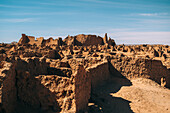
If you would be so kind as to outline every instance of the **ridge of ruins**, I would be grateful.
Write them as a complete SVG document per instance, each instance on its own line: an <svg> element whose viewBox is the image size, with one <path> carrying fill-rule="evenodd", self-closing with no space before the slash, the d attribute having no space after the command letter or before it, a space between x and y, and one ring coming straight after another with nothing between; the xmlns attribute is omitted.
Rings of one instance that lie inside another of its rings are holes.
<svg viewBox="0 0 170 113"><path fill-rule="evenodd" d="M19 42L10 44L0 43L0 113L9 113L21 111L24 109L37 112L41 112L54 113L58 112L67 113L86 112L88 109L88 104L91 99L94 90L113 77L117 77L129 80L136 78L145 78L150 79L161 85L163 87L170 88L170 45L151 45L147 44L137 45L116 45L115 41L112 38L108 37L106 32L104 37L93 35L87 35L81 34L74 36L68 36L63 40L60 36L57 40L52 38L46 39L42 37L37 38L23 34Z"/></svg>

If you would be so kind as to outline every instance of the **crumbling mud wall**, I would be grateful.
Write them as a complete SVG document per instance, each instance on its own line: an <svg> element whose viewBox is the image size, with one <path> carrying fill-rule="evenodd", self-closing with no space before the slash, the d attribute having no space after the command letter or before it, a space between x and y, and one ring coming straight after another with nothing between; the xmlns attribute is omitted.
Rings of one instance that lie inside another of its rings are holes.
<svg viewBox="0 0 170 113"><path fill-rule="evenodd" d="M145 60L143 59L138 59L134 58L122 57L124 58L112 59L111 62L112 66L113 64L113 68L114 68L118 71L124 76L130 79L133 78L142 77L149 78L149 74L146 68L145 67ZM114 76L114 73L111 74Z"/></svg>
<svg viewBox="0 0 170 113"><path fill-rule="evenodd" d="M99 45L97 44L102 45L103 44L103 40L102 37L94 35L87 35L81 34L79 35L73 36L69 36L64 39L63 42L68 45L73 45L84 46L95 45Z"/></svg>
<svg viewBox="0 0 170 113"><path fill-rule="evenodd" d="M50 38L46 40L42 37L38 38L36 38L36 41L34 36L28 36L24 34L22 34L22 36L18 43L19 44L27 44L41 46L41 45L45 46L54 45L62 45L62 39L60 38L56 39Z"/></svg>
<svg viewBox="0 0 170 113"><path fill-rule="evenodd" d="M80 44L84 46L95 45L99 45L97 44L102 45L103 44L103 40L102 37L94 35L86 35L83 34L75 36L76 40L80 43L82 43Z"/></svg>
<svg viewBox="0 0 170 113"><path fill-rule="evenodd" d="M89 100L91 96L92 89L100 85L108 80L110 76L108 61L107 60L101 63L95 64L94 65L89 67L85 69L83 65L79 65L76 72L72 75L75 76L75 98L76 108L76 112L85 112L87 109Z"/></svg>
<svg viewBox="0 0 170 113"><path fill-rule="evenodd" d="M45 63L45 59L39 59L35 58L31 59L29 58L27 59L17 59L13 63L9 63L1 64L1 90L0 88L1 94L1 104L0 108L1 112L5 112L8 113L22 111L22 112L29 107L29 111L46 112L44 111L53 112L82 112L86 111L88 106L88 102L90 98L91 88L91 77L87 73L83 65L79 65L75 71L75 73L70 73L70 69L57 69L53 67L49 67L49 64ZM20 109L20 104L22 106ZM8 67L3 66L7 65Z"/></svg>
<svg viewBox="0 0 170 113"><path fill-rule="evenodd" d="M75 77L75 96L76 108L76 112L85 112L83 111L87 110L88 104L90 98L91 88L91 76L88 74L87 73L83 66L84 65L80 65L74 75Z"/></svg>
<svg viewBox="0 0 170 113"><path fill-rule="evenodd" d="M168 69L164 66L163 65L161 61L156 60L144 59L140 58L136 58L122 57L124 58L112 59L111 62L112 65L109 66L112 66L124 76L130 79L133 78L139 78L139 77L152 79L163 86L168 87L170 87L170 82L169 84L170 78L170 70ZM113 69L110 71L113 72ZM111 74L114 75L114 73Z"/></svg>
<svg viewBox="0 0 170 113"><path fill-rule="evenodd" d="M42 37L38 38L36 38L36 41L34 36L27 36L26 34L22 34L22 36L18 43L18 44L22 45L27 44L41 46L49 46L54 45L58 46L65 45L71 45L84 46L97 45L95 46L100 45L102 45L108 43L109 45L113 45L113 46L115 45L115 41L112 39L110 37L108 41L107 37L108 39L107 34L108 33L106 33L104 38L100 37L101 36L91 35L87 35L81 34L74 36L69 36L64 39L63 41L61 37L57 38L59 39L53 39L51 36L50 38L46 40Z"/></svg>
<svg viewBox="0 0 170 113"><path fill-rule="evenodd" d="M25 67L23 64L21 68L20 66L16 65L16 69L22 69L17 71L17 78L18 96L19 100L27 104L33 108L35 109L39 109L40 111L63 112L74 112L76 111L75 102L75 93L74 88L75 88L73 79L74 80L69 74L69 76L65 74L71 70L62 69L58 69L51 67L48 66L44 59L43 58L40 62L38 59L28 59L27 62L21 61L19 64L22 64L21 62L25 62ZM32 91L30 94L30 90Z"/></svg>
<svg viewBox="0 0 170 113"><path fill-rule="evenodd" d="M22 111L22 109L25 110L25 108L19 108L18 103L25 106L29 106L33 111L37 110L37 112L46 112L44 111L53 112L85 112L87 109L89 100L91 95L91 91L109 79L111 74L114 76L115 72L112 71L112 68L119 72L124 76L130 79L137 77L149 78L155 81L168 87L169 83L168 81L169 79L169 70L164 67L160 61L149 60L147 59L133 58L123 57L124 58L113 59L108 61L106 60L93 65L85 69L83 65L79 65L74 71L74 73L70 72L72 68L64 68L62 67L58 68L46 62L46 59L42 58L34 58L16 59L13 63L1 62L0 68L1 70L1 90L0 88L1 94L1 101L0 108L1 112L5 112L8 113L19 110Z"/></svg>
<svg viewBox="0 0 170 113"><path fill-rule="evenodd" d="M19 72L25 72L27 71L31 74L29 75L35 76L44 74L44 75L48 74L48 70L47 67L48 69L48 64L46 63L46 59L42 58L38 58L34 57L33 58L29 58L19 59L21 58L15 59L17 60L13 62L14 65L16 70L19 74Z"/></svg>
<svg viewBox="0 0 170 113"><path fill-rule="evenodd" d="M17 93L16 87L16 83L15 85L16 79L15 80L16 75L15 70L12 64L13 63L9 63L4 61L2 62L0 62L0 112L3 113L12 113L12 111L14 111L16 103L17 98L16 91Z"/></svg>
<svg viewBox="0 0 170 113"><path fill-rule="evenodd" d="M32 60L33 59L28 59L25 65L26 66L19 67L18 64L16 69L22 69L22 72L21 70L17 71L17 80L19 100L22 101L30 106L35 109L39 109L40 111L57 112L74 112L76 111L75 102L75 95L74 86L75 88L73 79L74 80L71 76L67 74L71 70L61 69L57 69L53 67L49 67L49 66L45 61L43 58L40 62L36 59ZM33 92L29 93L30 89ZM21 68L23 67L24 69Z"/></svg>
<svg viewBox="0 0 170 113"><path fill-rule="evenodd" d="M108 62L106 59L106 61L99 63L87 68L88 69L86 69L88 73L91 78L91 82L92 88L94 88L98 86L104 82L109 79L110 75Z"/></svg>
<svg viewBox="0 0 170 113"><path fill-rule="evenodd" d="M45 107L50 106L51 106L52 109L53 107L53 111L59 111L60 108L60 112L72 112L74 113L76 111L75 96L75 89L73 78L63 77L56 75L40 75L35 78L38 79L44 87L50 91L53 95L53 97L49 99L51 100L46 99L49 95L47 94L45 97L45 100L42 106L45 109L49 111L50 110ZM51 104L50 100L51 101L57 101L58 103L58 105L54 103ZM43 96L41 92L40 91L39 95ZM59 109L57 108L60 107Z"/></svg>
<svg viewBox="0 0 170 113"><path fill-rule="evenodd" d="M157 60L146 60L145 63L145 68L147 69L149 76L150 74L150 79L154 80L155 81L163 86L170 88L170 69L166 69L168 68L165 66L163 66L162 62Z"/></svg>
<svg viewBox="0 0 170 113"><path fill-rule="evenodd" d="M18 59L12 63L9 63L1 64L1 74L0 72L1 80L1 87L0 91L1 93L1 97L0 112L5 113L9 113L16 112L20 111L25 112L24 110L29 107L34 111L36 110L40 112L44 111L45 110L51 110L56 112L60 111L60 109L57 101L53 93L48 90L50 89L45 88L38 79L34 78L40 74L44 74L48 73L47 70L47 64L43 61L45 60L34 59L30 59L24 60ZM23 107L18 106L20 105L21 103Z"/></svg>
<svg viewBox="0 0 170 113"><path fill-rule="evenodd" d="M18 73L17 82L17 90L18 102L25 105L25 104L30 107L30 108L40 112L49 111L57 112L60 111L60 108L58 103L56 99L54 94L39 81L39 79L36 79L35 76L30 75L29 72L21 72L23 73ZM22 110L22 108L16 108L19 109L21 112Z"/></svg>

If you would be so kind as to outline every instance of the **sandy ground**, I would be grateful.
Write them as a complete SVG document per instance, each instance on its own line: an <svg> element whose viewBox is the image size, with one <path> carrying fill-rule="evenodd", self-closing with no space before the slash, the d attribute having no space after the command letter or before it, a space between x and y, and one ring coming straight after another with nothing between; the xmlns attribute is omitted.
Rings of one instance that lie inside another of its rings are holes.
<svg viewBox="0 0 170 113"><path fill-rule="evenodd" d="M106 83L95 89L92 94L92 97L89 104L89 113L134 113L132 112L139 113L170 113L170 90L166 88L161 87L160 85L151 80L147 79L139 78L133 79L130 81L124 78L112 78L111 80Z"/></svg>

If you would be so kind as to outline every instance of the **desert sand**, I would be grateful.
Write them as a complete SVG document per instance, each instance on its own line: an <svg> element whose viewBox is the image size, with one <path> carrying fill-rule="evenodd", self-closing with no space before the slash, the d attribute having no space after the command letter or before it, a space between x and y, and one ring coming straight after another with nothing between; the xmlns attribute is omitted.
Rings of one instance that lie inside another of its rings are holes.
<svg viewBox="0 0 170 113"><path fill-rule="evenodd" d="M170 99L170 90L161 86L155 82L149 79L141 78L137 78L130 80L128 80L124 78L112 78L110 81L99 87L95 89L95 90L92 95L91 102L87 105L89 105L89 112L92 113L141 113L169 113Z"/></svg>

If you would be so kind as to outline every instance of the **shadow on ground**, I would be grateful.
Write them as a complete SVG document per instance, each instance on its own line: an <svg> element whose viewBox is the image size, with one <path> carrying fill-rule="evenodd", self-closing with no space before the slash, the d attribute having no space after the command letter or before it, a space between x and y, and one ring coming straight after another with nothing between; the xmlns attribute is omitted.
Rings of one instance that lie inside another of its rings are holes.
<svg viewBox="0 0 170 113"><path fill-rule="evenodd" d="M122 86L130 86L133 84L130 81L123 76L113 67L112 67L111 71L112 76L111 77L107 82L96 88L92 90L91 95L91 99L89 101L89 105L88 105L90 113L133 113L133 112L130 107L129 103L131 103L131 102L122 98L112 96L111 94L118 92Z"/></svg>

